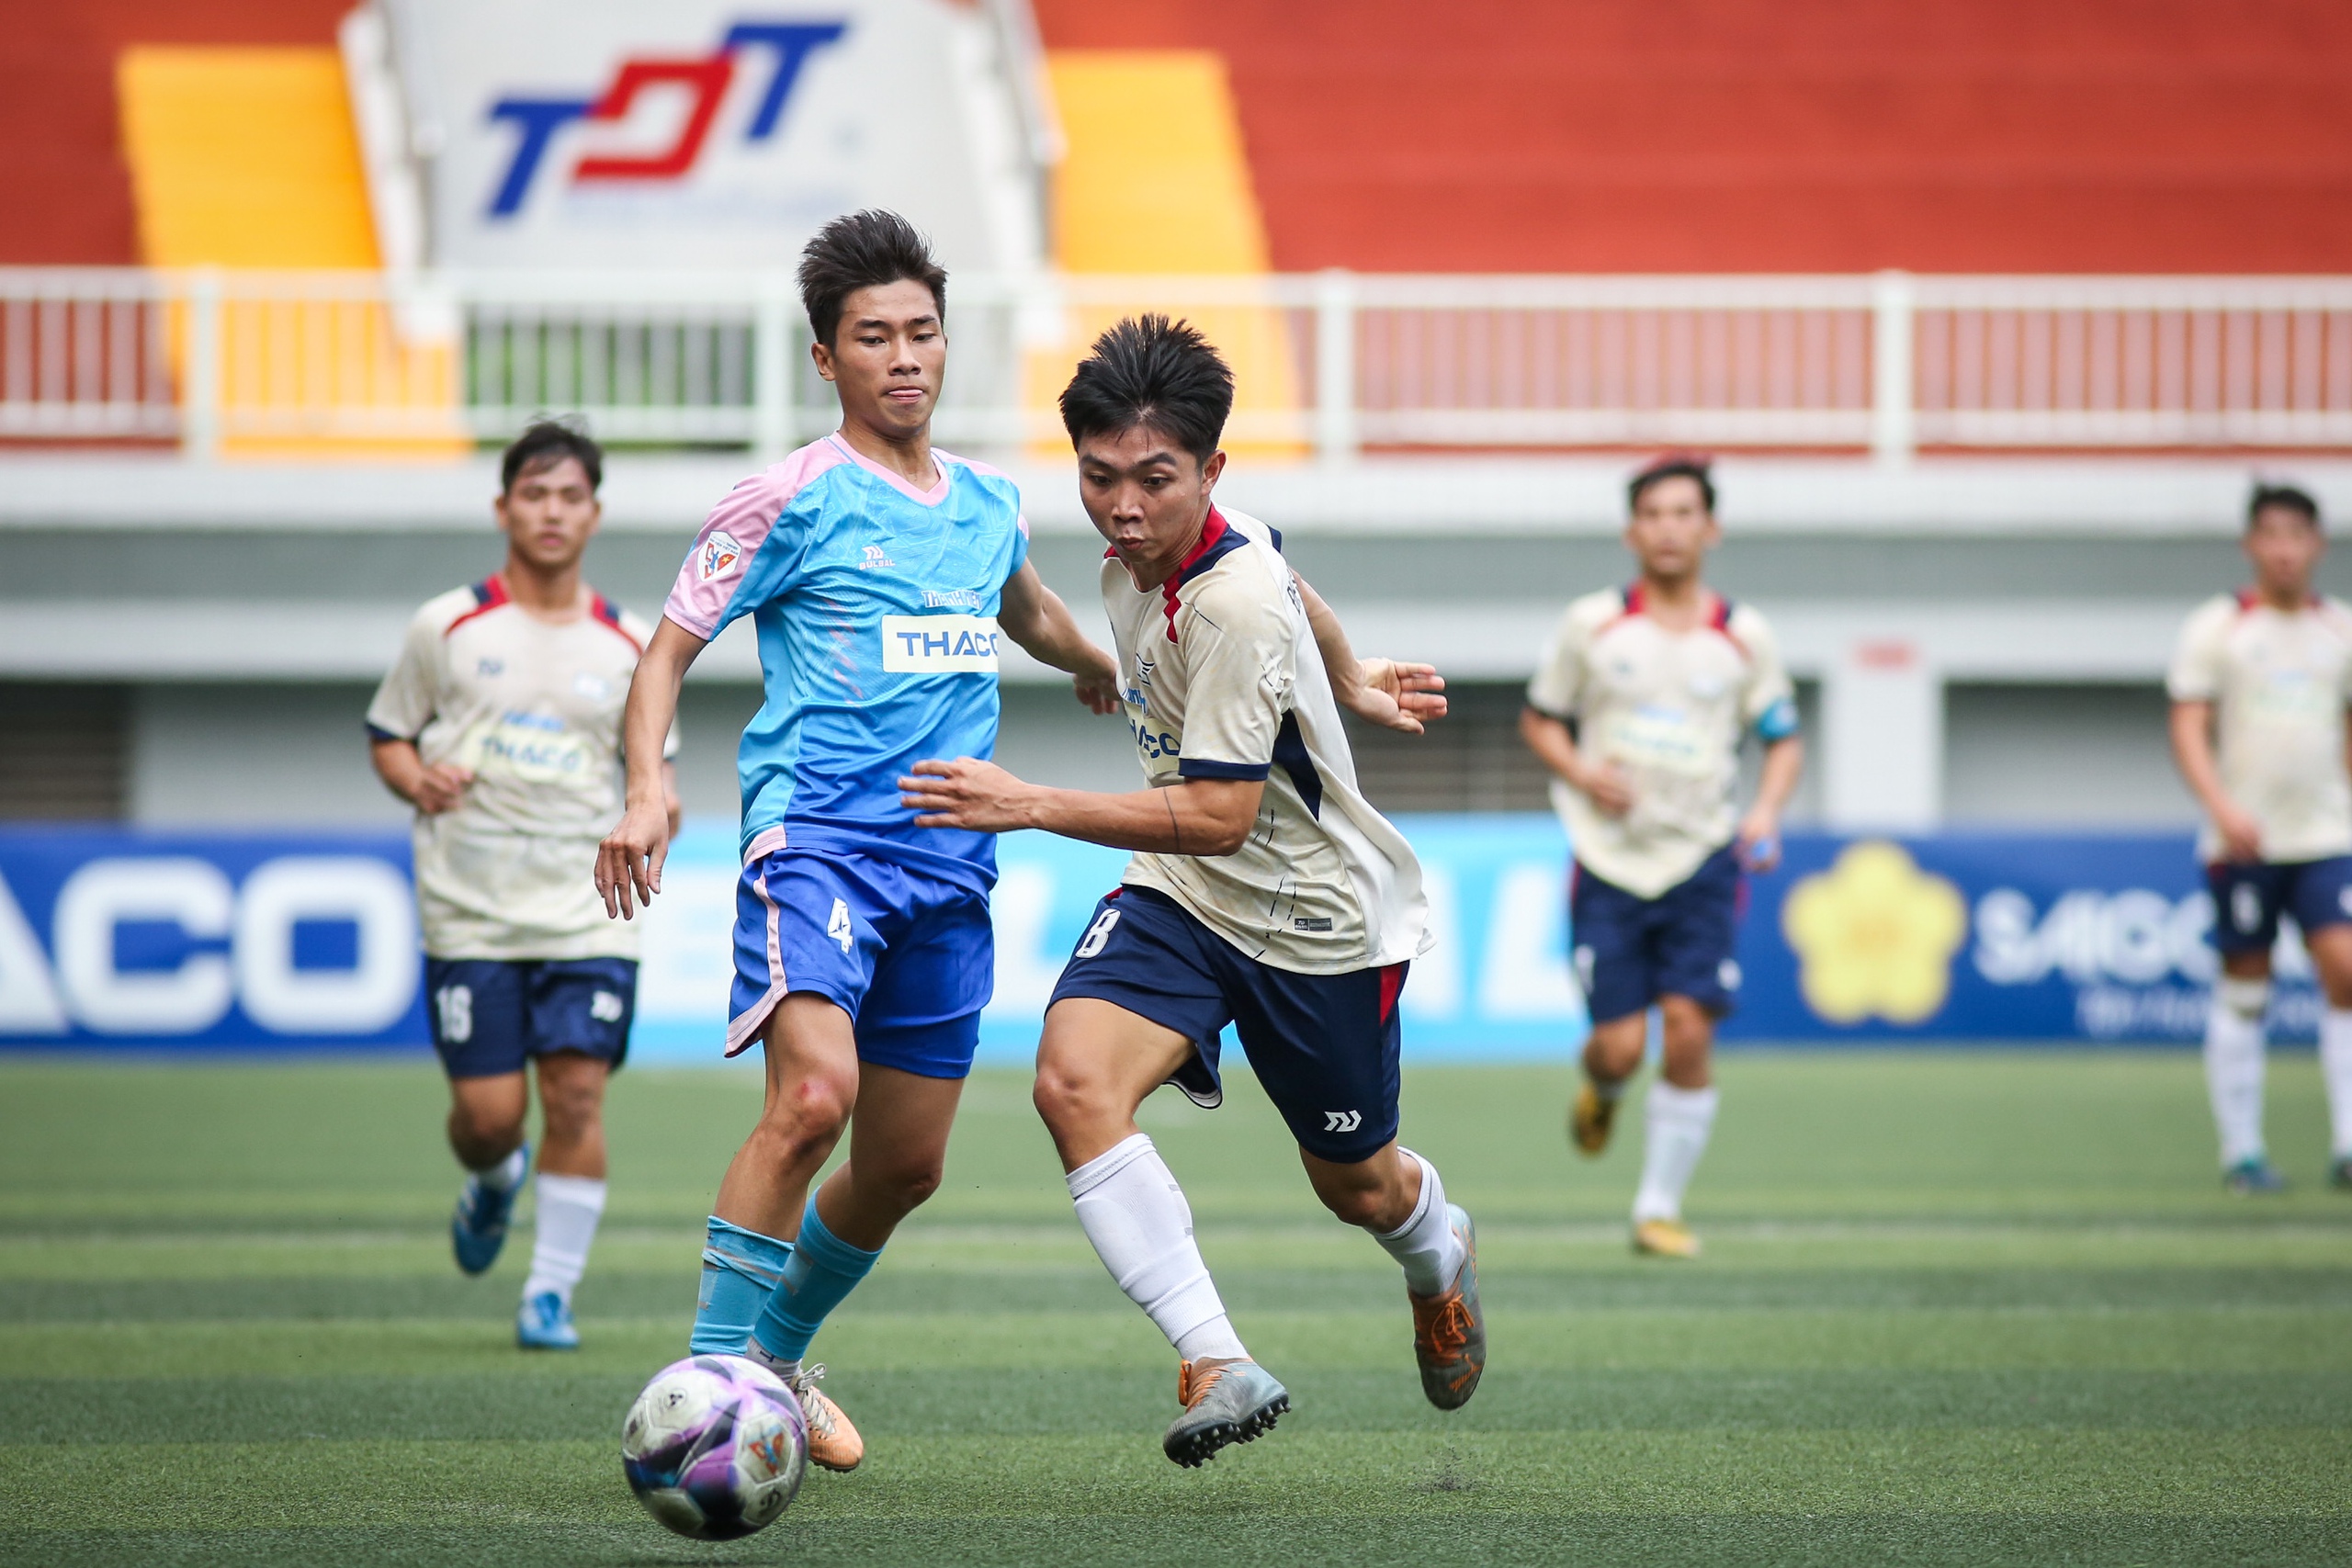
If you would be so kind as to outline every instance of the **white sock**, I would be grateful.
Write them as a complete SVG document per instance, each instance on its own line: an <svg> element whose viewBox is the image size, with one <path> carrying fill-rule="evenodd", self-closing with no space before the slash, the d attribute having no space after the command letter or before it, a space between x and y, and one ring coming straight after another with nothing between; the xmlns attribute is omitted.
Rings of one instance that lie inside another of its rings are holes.
<svg viewBox="0 0 2352 1568"><path fill-rule="evenodd" d="M531 1268L522 1293L526 1301L547 1291L555 1291L567 1303L582 1274L605 1201L606 1181L543 1172L537 1179L536 1234Z"/></svg>
<svg viewBox="0 0 2352 1568"><path fill-rule="evenodd" d="M527 1170L527 1157L526 1148L519 1146L500 1161L488 1168L469 1172L485 1189L499 1192L508 1192L520 1185Z"/></svg>
<svg viewBox="0 0 2352 1568"><path fill-rule="evenodd" d="M1153 1320L1185 1360L1208 1357L1245 1359L1247 1354L1232 1327L1195 1243L1189 1204L1149 1137L1138 1133L1069 1174L1066 1180L1081 1226L1115 1282Z"/></svg>
<svg viewBox="0 0 2352 1568"><path fill-rule="evenodd" d="M2352 1157L2352 1010L2328 1008L2324 1014L2320 1029L2319 1052L2332 1122L2332 1154L2336 1158Z"/></svg>
<svg viewBox="0 0 2352 1568"><path fill-rule="evenodd" d="M769 1351L752 1336L747 1339L741 1354L774 1373L781 1380L788 1382L799 1374L802 1369L801 1358L785 1358Z"/></svg>
<svg viewBox="0 0 2352 1568"><path fill-rule="evenodd" d="M2211 1101L2220 1139L2222 1165L2226 1168L2266 1155L2263 1124L2265 1063L2265 1032L2262 1017L2232 1006L2218 985L2208 1021L2203 1056Z"/></svg>
<svg viewBox="0 0 2352 1568"><path fill-rule="evenodd" d="M1450 1286L1462 1266L1464 1255L1460 1237L1453 1229L1442 1181L1434 1166L1413 1151L1400 1147L1397 1155L1419 1164L1421 1177L1420 1192L1412 1213L1402 1225L1388 1234L1374 1233L1375 1239L1404 1267L1409 1292L1425 1297L1438 1295Z"/></svg>
<svg viewBox="0 0 2352 1568"><path fill-rule="evenodd" d="M1707 1145L1717 1107L1718 1090L1713 1086L1701 1089L1683 1089L1660 1079L1650 1088L1646 1102L1646 1132L1643 1172L1633 1212L1634 1222L1679 1219L1682 1197Z"/></svg>

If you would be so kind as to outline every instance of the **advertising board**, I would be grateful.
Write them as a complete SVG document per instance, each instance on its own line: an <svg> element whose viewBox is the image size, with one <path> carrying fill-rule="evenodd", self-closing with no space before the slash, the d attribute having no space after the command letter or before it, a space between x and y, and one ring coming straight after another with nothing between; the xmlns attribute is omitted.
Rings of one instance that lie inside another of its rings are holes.
<svg viewBox="0 0 2352 1568"><path fill-rule="evenodd" d="M2129 835L1951 833L1897 840L1792 834L1781 869L1749 880L1738 952L1742 1004L1724 1028L1729 1042L2190 1042L2199 1037L2215 962L2205 939L2212 916L2186 832ZM0 830L0 1046L218 1051L422 1046L427 1036L405 836L386 833L266 837L66 829ZM1401 1000L1408 1061L1566 1059L1587 1028L1564 899L1566 844L1553 818L1532 814L1400 818L1423 860L1436 943L1414 966ZM737 868L732 830L698 823L674 846L662 898L647 915L633 1060L715 1063L724 1029ZM997 992L982 1021L983 1059L1023 1063L1033 1052L1046 999L1096 899L1118 880L1123 853L1026 832L1002 840L996 905ZM2292 930L2280 941L2275 1032L2309 1039L2320 1004Z"/></svg>

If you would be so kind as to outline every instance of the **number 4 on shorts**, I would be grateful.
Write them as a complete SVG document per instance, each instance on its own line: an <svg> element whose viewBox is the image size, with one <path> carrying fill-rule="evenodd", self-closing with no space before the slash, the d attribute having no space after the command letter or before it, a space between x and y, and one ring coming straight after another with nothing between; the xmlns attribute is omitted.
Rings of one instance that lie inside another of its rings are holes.
<svg viewBox="0 0 2352 1568"><path fill-rule="evenodd" d="M833 903L827 930L828 936L838 942L846 955L854 950L854 933L849 910L845 900L837 897Z"/></svg>

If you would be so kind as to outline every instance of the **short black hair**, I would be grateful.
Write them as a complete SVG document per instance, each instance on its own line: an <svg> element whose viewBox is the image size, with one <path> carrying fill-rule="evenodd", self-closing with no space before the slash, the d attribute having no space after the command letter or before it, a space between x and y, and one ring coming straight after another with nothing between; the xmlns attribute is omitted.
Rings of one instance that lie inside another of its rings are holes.
<svg viewBox="0 0 2352 1568"><path fill-rule="evenodd" d="M1234 400L1233 372L1206 338L1187 321L1149 313L1124 319L1097 338L1058 400L1061 415L1074 448L1088 435L1121 433L1145 425L1176 441L1204 466L1216 453Z"/></svg>
<svg viewBox="0 0 2352 1568"><path fill-rule="evenodd" d="M2274 508L2297 512L2314 531L2322 527L2319 503L2306 491L2297 486L2257 482L2247 503L2246 525L2250 529L2262 512Z"/></svg>
<svg viewBox="0 0 2352 1568"><path fill-rule="evenodd" d="M1672 454L1655 460L1635 473L1628 483L1628 512L1637 509L1645 491L1654 485L1671 478L1687 478L1695 481L1700 490L1705 510L1711 514L1715 511L1716 496L1711 475L1711 465L1706 458L1689 454Z"/></svg>
<svg viewBox="0 0 2352 1568"><path fill-rule="evenodd" d="M553 466L567 457L577 459L588 478L593 493L601 484L603 450L581 424L563 420L542 420L533 423L505 450L502 459L502 494L511 492L517 480L526 474Z"/></svg>
<svg viewBox="0 0 2352 1568"><path fill-rule="evenodd" d="M904 218L888 210L867 209L839 216L825 225L804 247L797 278L809 325L817 341L832 346L847 296L857 289L903 281L921 282L932 293L943 327L946 317L946 272L933 257L928 240Z"/></svg>

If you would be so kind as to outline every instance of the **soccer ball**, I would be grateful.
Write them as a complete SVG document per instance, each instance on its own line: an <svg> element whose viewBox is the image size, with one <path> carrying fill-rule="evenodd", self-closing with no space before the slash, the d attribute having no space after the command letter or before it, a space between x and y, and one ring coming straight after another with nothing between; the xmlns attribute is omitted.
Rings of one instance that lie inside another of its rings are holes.
<svg viewBox="0 0 2352 1568"><path fill-rule="evenodd" d="M640 1393L625 1419L620 1453L626 1476L639 1503L663 1526L682 1536L706 1540L733 1540L751 1535L774 1522L796 1496L806 1471L808 1444L804 1415L791 1389L764 1367L735 1355L697 1355L665 1367Z"/></svg>

